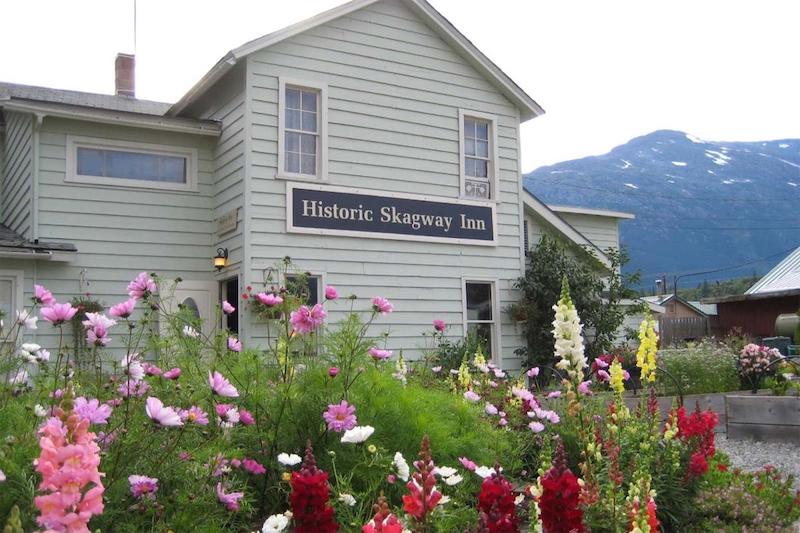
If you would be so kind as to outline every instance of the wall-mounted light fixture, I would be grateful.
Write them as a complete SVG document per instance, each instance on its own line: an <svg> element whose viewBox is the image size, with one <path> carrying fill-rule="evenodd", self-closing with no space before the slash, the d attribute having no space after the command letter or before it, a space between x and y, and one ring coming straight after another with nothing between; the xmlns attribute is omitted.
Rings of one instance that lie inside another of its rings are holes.
<svg viewBox="0 0 800 533"><path fill-rule="evenodd" d="M229 253L227 248L218 248L215 256L213 260L214 267L219 271L226 267L228 263L227 261L228 259Z"/></svg>

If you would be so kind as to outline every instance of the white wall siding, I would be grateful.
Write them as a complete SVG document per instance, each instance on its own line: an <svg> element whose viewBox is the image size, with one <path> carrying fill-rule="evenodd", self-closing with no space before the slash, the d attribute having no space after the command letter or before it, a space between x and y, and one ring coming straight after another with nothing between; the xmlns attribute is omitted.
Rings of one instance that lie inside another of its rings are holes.
<svg viewBox="0 0 800 533"><path fill-rule="evenodd" d="M462 336L462 278L497 279L504 365L510 368L519 364L513 353L523 342L503 311L515 298L513 283L520 275L519 171L517 141L518 109L400 2L387 0L345 16L259 51L248 58L248 86L251 94L252 150L249 203L252 207L249 253L253 260L245 282L257 285L263 281L263 270L288 254L299 268L325 273L325 281L338 287L343 294L356 293L360 298L357 307L367 308L371 296L386 296L395 303L395 313L379 319L371 333L391 332L389 348L419 357L423 331L431 331L433 318L441 318L451 325L450 335ZM497 211L498 245L493 247L286 233L285 180L275 179L277 166L279 77L326 84L328 101L328 184L390 192L457 198L460 192L458 108L496 115L497 122L500 181ZM343 312L332 312L331 321L343 318ZM350 307L340 302L333 310Z"/></svg>
<svg viewBox="0 0 800 533"><path fill-rule="evenodd" d="M591 241L601 250L605 250L608 248L619 248L619 238L618 223L619 219L612 217L584 214L562 212L557 214L563 219Z"/></svg>
<svg viewBox="0 0 800 533"><path fill-rule="evenodd" d="M5 139L4 154L1 159L3 166L0 176L3 180L0 184L0 222L24 237L30 239L33 231L32 194L33 182L32 178L33 168L33 119L31 115L12 112L4 112L5 120Z"/></svg>

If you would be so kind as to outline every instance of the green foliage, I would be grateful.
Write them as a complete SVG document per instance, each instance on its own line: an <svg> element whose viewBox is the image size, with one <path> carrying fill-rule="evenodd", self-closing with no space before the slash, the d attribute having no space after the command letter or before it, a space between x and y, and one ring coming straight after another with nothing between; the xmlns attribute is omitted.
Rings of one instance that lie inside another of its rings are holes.
<svg viewBox="0 0 800 533"><path fill-rule="evenodd" d="M446 373L452 369L456 369L461 365L462 361L470 359L479 349L486 350L481 339L475 335L470 334L463 338L457 338L455 341L442 335L435 334L434 337L436 344L433 350L429 353L427 364L430 366L442 366L441 372Z"/></svg>
<svg viewBox="0 0 800 533"><path fill-rule="evenodd" d="M679 391L674 381L680 383L680 390L684 395L734 391L740 388L739 375L736 364L738 356L731 352L726 345L710 340L704 340L697 343L690 343L684 348L676 349L660 350L658 356L658 363L667 373L657 372L657 385L659 392L665 395L677 395Z"/></svg>
<svg viewBox="0 0 800 533"><path fill-rule="evenodd" d="M754 275L709 283L706 279L693 288L678 288L678 295L688 300L699 300L702 298L719 297L742 294L756 282L761 278L758 276Z"/></svg>
<svg viewBox="0 0 800 533"><path fill-rule="evenodd" d="M638 312L636 308L625 309L620 304L621 300L636 296L629 287L636 282L637 275L620 275L621 268L628 260L626 252L610 249L604 251L611 261L611 266L607 269L595 259L586 260L578 257L582 252L575 253L565 242L546 233L531 254L524 276L518 279L515 285L521 292L520 303L527 310L524 330L527 346L525 352L527 366L550 366L552 362L552 306L558 301L563 277L568 280L571 296L586 331L594 332L586 338L587 356L593 357L611 349L618 329L622 324L627 313Z"/></svg>

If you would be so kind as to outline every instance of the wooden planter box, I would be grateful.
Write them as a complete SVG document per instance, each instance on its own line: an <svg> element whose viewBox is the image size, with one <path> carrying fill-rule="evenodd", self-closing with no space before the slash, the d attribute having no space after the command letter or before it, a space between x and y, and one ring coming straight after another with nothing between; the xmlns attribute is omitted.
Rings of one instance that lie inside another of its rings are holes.
<svg viewBox="0 0 800 533"><path fill-rule="evenodd" d="M734 440L741 440L774 441L794 443L800 442L800 397L792 396L729 395L725 398L727 418L727 438Z"/></svg>

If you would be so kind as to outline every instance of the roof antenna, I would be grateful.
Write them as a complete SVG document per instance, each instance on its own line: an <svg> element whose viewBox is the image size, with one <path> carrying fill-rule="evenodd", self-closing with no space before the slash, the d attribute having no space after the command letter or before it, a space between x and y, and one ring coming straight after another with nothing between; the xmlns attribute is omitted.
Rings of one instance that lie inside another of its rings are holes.
<svg viewBox="0 0 800 533"><path fill-rule="evenodd" d="M135 57L137 50L137 0L133 0L133 38L134 42L133 51Z"/></svg>

